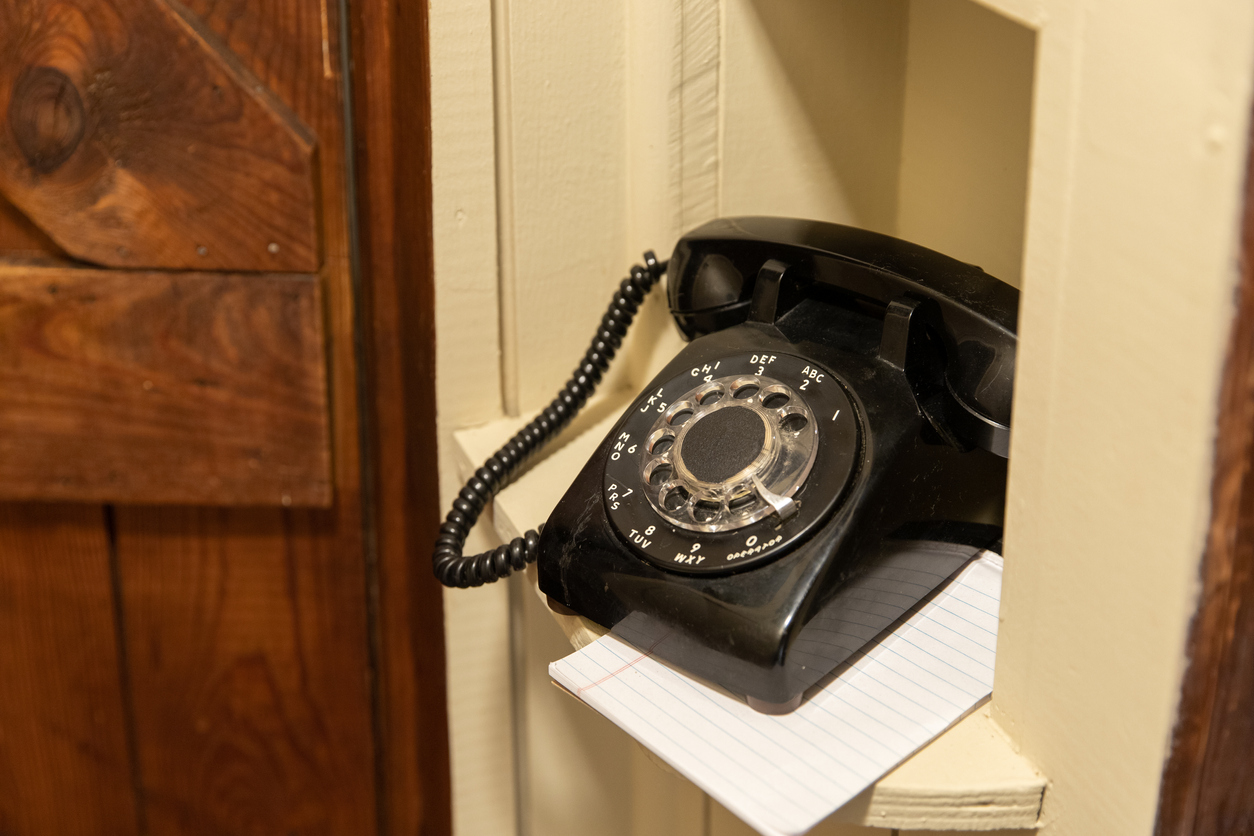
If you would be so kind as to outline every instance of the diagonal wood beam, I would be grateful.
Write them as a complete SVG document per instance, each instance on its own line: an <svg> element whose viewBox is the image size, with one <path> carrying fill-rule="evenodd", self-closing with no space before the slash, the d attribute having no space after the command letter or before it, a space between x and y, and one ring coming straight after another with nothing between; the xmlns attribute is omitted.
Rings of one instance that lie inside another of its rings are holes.
<svg viewBox="0 0 1254 836"><path fill-rule="evenodd" d="M0 191L71 256L105 266L203 270L315 272L319 266L315 143L309 131L189 13L164 0L0 0Z"/></svg>

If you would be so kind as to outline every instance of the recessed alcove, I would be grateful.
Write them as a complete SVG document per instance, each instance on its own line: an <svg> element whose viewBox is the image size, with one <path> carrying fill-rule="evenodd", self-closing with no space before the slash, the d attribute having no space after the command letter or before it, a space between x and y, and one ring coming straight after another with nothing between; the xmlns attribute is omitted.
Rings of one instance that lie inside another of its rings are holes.
<svg viewBox="0 0 1254 836"><path fill-rule="evenodd" d="M1037 37L1035 31L971 0L649 0L623 6L623 17L584 18L582 35L602 45L603 66L588 64L588 50L562 51L563 38L576 38L573 24L555 23L539 52L532 33L509 43L509 111L511 149L499 147L497 187L506 182L514 221L512 275L501 269L501 305L515 305L516 344L503 335L502 388L510 388L510 353L518 361L519 415L456 433L453 457L463 476L516 431L576 358L603 303L599 293L585 293L588 274L530 273L548 241L564 241L563 257L603 262L616 272L645 245L665 256L678 235L716 216L787 215L859 226L913 241L976 265L1015 286L1021 285ZM635 836L656 818L660 834L739 836L742 826L678 776L658 769L631 740L598 715L551 687L546 666L588 635L576 621L559 624L528 582L510 586L511 661L517 813L520 829L557 834L575 833L588 823L616 836ZM815 831L857 833L855 825L918 829L1031 828L1035 824L1045 781L1005 740L983 707ZM628 400L682 345L659 298L650 302L588 414L495 501L491 523L503 540L542 522ZM584 184L586 200L557 204L549 171L565 158L599 160ZM610 253L590 236L582 250L575 229L600 237L621 223L625 254ZM605 148L620 140L619 123L627 140L621 169L609 168ZM569 291L560 301L523 290L560 284ZM622 56L606 51L621 24L627 37ZM607 213L619 193L627 199L622 219ZM593 85L604 96L593 104L581 97ZM516 27L532 18L513 12Z"/></svg>
<svg viewBox="0 0 1254 836"><path fill-rule="evenodd" d="M871 4L854 0L726 0L724 14L721 68L721 175L719 208L722 215L772 214L815 218L864 227L911 240L972 263L1017 287L1020 282L1025 223L1036 33L972 0L888 0Z"/></svg>
<svg viewBox="0 0 1254 836"><path fill-rule="evenodd" d="M628 169L629 191L664 190L670 226L653 234L676 235L715 216L774 215L810 218L864 227L914 241L971 263L1016 286L1021 285L1036 37L1033 31L969 0L690 0L675 5L675 58L669 70L667 173L651 177L646 165ZM613 810L614 827L624 827L645 796L672 780L640 758L639 749L599 716L550 687L544 665L594 636L595 624L557 616L566 636L560 635L532 583L512 596L524 657L514 664L525 680L523 816L538 831L563 831L581 816L602 816ZM1045 780L996 731L985 707L835 816L830 825L957 829L1034 827ZM609 384L577 428L496 500L493 519L497 534L506 540L542 522L630 398L682 345L660 304L647 314L623 354L630 369L626 383ZM528 417L524 416L457 433L459 465L468 469L510 437ZM549 770L563 759L577 759L584 771L554 783ZM656 119L658 100L630 88L640 80L628 73L629 95L646 100L642 113ZM689 785L669 802L677 816L701 794ZM738 821L710 819L705 832L740 833ZM635 158L656 152L655 134L644 131ZM567 783L573 779L582 787L576 803Z"/></svg>

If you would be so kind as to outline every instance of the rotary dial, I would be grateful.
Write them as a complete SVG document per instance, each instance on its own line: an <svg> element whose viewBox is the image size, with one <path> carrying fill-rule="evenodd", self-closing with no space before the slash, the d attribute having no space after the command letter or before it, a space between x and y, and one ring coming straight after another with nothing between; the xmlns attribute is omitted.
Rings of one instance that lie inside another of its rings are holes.
<svg viewBox="0 0 1254 836"><path fill-rule="evenodd" d="M773 378L756 375L733 375L710 380L684 393L657 418L650 431L641 456L641 476L647 498L660 516L678 527L694 531L719 532L739 529L775 512L785 518L796 510L791 498L809 475L817 450L817 421L805 401L789 386Z"/></svg>
<svg viewBox="0 0 1254 836"><path fill-rule="evenodd" d="M618 424L608 444L603 497L612 524L622 539L643 559L669 570L690 573L730 572L777 557L834 510L855 471L861 454L859 420L846 387L827 369L796 355L746 352L707 360L687 371L654 381Z"/></svg>

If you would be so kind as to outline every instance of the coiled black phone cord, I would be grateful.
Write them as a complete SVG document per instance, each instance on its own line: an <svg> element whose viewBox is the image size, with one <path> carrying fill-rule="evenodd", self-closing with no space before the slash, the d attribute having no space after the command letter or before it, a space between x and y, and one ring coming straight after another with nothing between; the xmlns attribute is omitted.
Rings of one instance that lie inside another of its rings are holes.
<svg viewBox="0 0 1254 836"><path fill-rule="evenodd" d="M665 272L667 262L659 262L651 250L644 254L645 266L633 266L629 277L621 282L590 346L570 379L556 397L529 423L484 463L460 491L440 530L433 555L433 568L436 576L445 586L467 588L495 581L525 567L536 560L539 531L533 530L491 551L476 555L462 555L465 540L485 506L499 490L511 482L527 459L566 426L584 405L595 389L616 353L644 298Z"/></svg>

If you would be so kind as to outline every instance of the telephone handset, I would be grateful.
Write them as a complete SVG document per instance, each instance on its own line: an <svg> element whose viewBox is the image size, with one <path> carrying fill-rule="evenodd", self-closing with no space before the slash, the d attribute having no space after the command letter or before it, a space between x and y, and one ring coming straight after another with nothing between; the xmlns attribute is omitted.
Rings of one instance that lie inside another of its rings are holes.
<svg viewBox="0 0 1254 836"><path fill-rule="evenodd" d="M670 311L690 343L642 392L584 467L545 525L537 545L540 589L552 600L612 630L638 646L746 697L760 710L790 710L803 692L931 592L976 552L999 543L1009 437L1018 292L974 267L892 237L836 225L776 217L715 220L682 237L668 266Z"/></svg>

